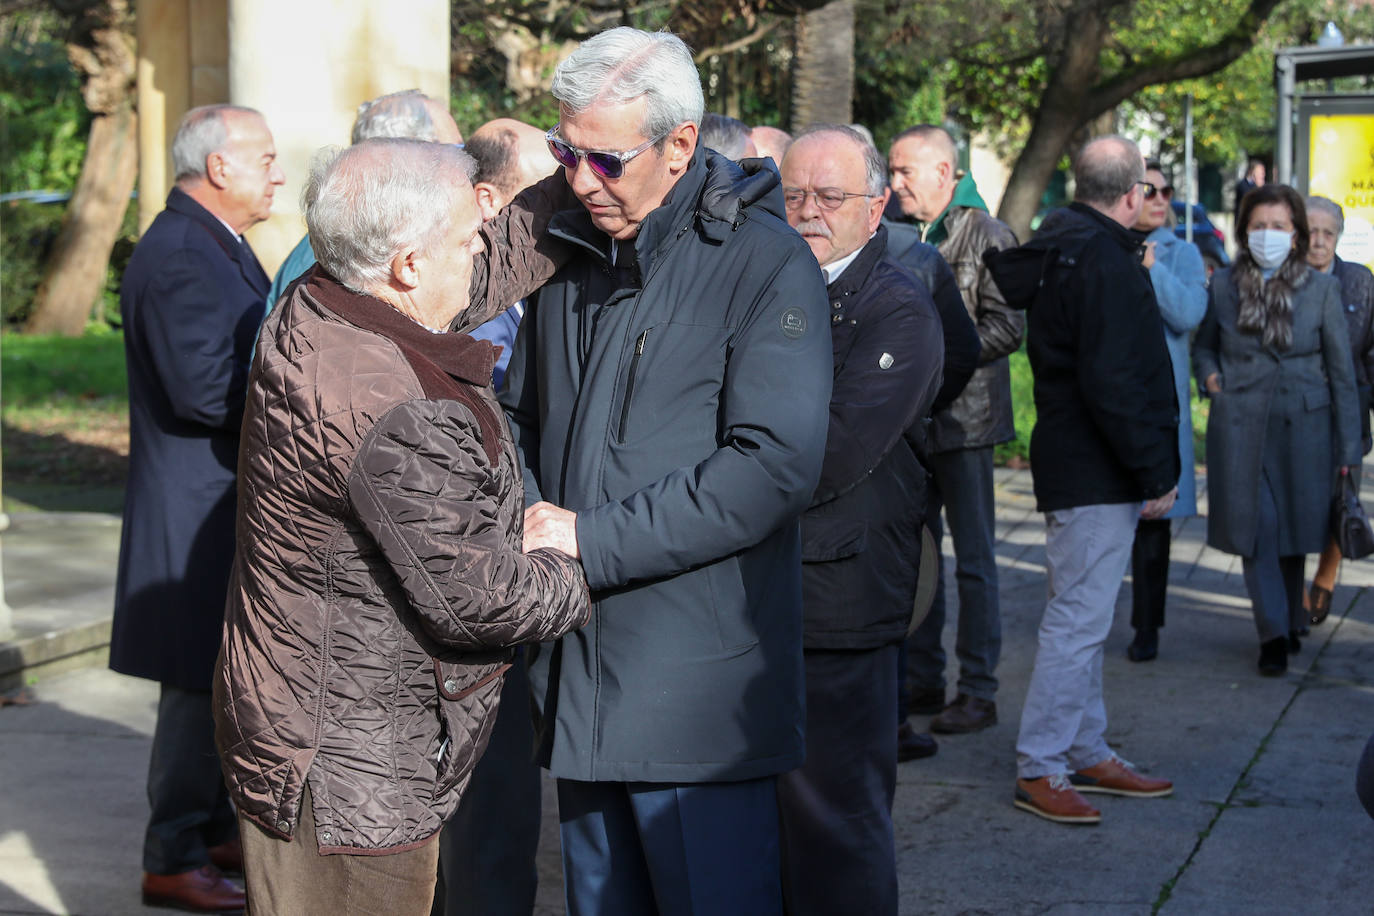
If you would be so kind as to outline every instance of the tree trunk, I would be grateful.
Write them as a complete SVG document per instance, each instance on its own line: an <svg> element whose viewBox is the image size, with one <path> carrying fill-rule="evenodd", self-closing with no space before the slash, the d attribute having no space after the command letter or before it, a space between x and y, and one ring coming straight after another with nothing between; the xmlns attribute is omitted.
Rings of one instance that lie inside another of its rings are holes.
<svg viewBox="0 0 1374 916"><path fill-rule="evenodd" d="M1084 105L1099 76L1099 57L1109 32L1106 18L1092 7L1080 8L1066 32L1071 36L1052 70L1053 74L1041 98L1028 139L1012 170L997 214L1023 241L1029 239L1031 222L1039 207L1041 198L1064 152L1078 127L1097 112L1084 112Z"/></svg>
<svg viewBox="0 0 1374 916"><path fill-rule="evenodd" d="M81 173L66 210L62 226L47 262L44 278L37 292L34 310L25 327L27 333L81 335L105 285L108 260L124 220L138 170L136 116L129 105L110 113L98 115L93 119Z"/></svg>
<svg viewBox="0 0 1374 916"><path fill-rule="evenodd" d="M833 0L818 9L798 16L792 111L793 133L810 124L820 122L846 124L851 121L854 86L854 0Z"/></svg>
<svg viewBox="0 0 1374 916"><path fill-rule="evenodd" d="M24 329L29 332L80 336L104 285L109 257L123 221L137 174L137 145L135 99L136 52L128 0L86 0L59 5L60 12L72 17L67 53L74 68L82 75L82 97L93 117L80 176L65 211L63 223L45 267L44 278L37 290L34 309Z"/></svg>

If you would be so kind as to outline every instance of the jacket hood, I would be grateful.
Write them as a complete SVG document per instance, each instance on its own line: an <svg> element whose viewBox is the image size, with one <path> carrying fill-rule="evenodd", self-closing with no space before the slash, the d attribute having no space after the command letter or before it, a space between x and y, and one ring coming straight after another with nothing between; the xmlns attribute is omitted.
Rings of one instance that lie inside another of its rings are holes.
<svg viewBox="0 0 1374 916"><path fill-rule="evenodd" d="M924 240L928 243L937 245L949 235L944 224L947 216L956 208L969 208L989 212L989 208L977 189L975 181L970 173L966 173L956 184L951 200L945 208L931 223Z"/></svg>
<svg viewBox="0 0 1374 916"><path fill-rule="evenodd" d="M785 221L785 211L780 188L780 174L770 158L743 159L737 163L709 150L705 150L705 163L707 174L702 190L698 210L698 226L709 235L715 234L708 227L712 221L722 222L732 229L745 217L744 211L749 208L768 213Z"/></svg>

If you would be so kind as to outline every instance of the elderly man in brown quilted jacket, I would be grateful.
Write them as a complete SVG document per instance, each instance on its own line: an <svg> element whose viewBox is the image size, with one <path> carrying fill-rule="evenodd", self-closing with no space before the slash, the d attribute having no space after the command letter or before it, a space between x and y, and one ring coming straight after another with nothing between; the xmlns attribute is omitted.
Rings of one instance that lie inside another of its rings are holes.
<svg viewBox="0 0 1374 916"><path fill-rule="evenodd" d="M261 914L428 913L433 895L440 828L457 804L490 733L513 644L555 639L587 622L590 598L578 562L551 548L522 553L523 484L509 432L490 386L494 347L462 333L525 292L514 284L541 280L554 266L533 240L543 225L521 206L483 229L470 182L471 159L453 146L377 139L353 146L316 167L305 194L306 218L319 263L271 315L259 338L239 456L238 545L215 688L218 746L241 826L250 910ZM482 258L486 246L497 244L503 257Z"/></svg>

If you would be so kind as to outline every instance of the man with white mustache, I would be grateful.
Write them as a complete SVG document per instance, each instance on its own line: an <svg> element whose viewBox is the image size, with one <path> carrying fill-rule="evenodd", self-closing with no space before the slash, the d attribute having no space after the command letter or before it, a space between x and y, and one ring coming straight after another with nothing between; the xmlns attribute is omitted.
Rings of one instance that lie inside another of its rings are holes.
<svg viewBox="0 0 1374 916"><path fill-rule="evenodd" d="M790 916L849 912L892 916L897 912L897 886L891 813L897 762L898 650L912 616L924 516L926 475L916 453L942 377L944 341L936 308L922 281L887 256L887 229L880 224L887 197L885 162L870 142L850 127L822 125L804 130L784 156L781 171L788 222L803 236L826 276L834 366L827 441L819 485L802 519L803 640L806 683L806 765L779 778L778 794L783 830L783 885Z"/></svg>

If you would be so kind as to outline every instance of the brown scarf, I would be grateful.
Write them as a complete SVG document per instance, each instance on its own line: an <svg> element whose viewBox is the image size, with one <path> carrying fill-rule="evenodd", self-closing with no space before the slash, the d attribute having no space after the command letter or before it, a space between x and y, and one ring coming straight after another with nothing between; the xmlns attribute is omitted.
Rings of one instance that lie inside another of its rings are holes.
<svg viewBox="0 0 1374 916"><path fill-rule="evenodd" d="M1305 260L1292 253L1266 282L1259 266L1246 251L1238 256L1233 272L1238 296L1237 328L1242 332L1261 335L1262 345L1280 350L1288 350L1292 344L1293 330L1292 325L1293 295L1308 279L1309 268Z"/></svg>

